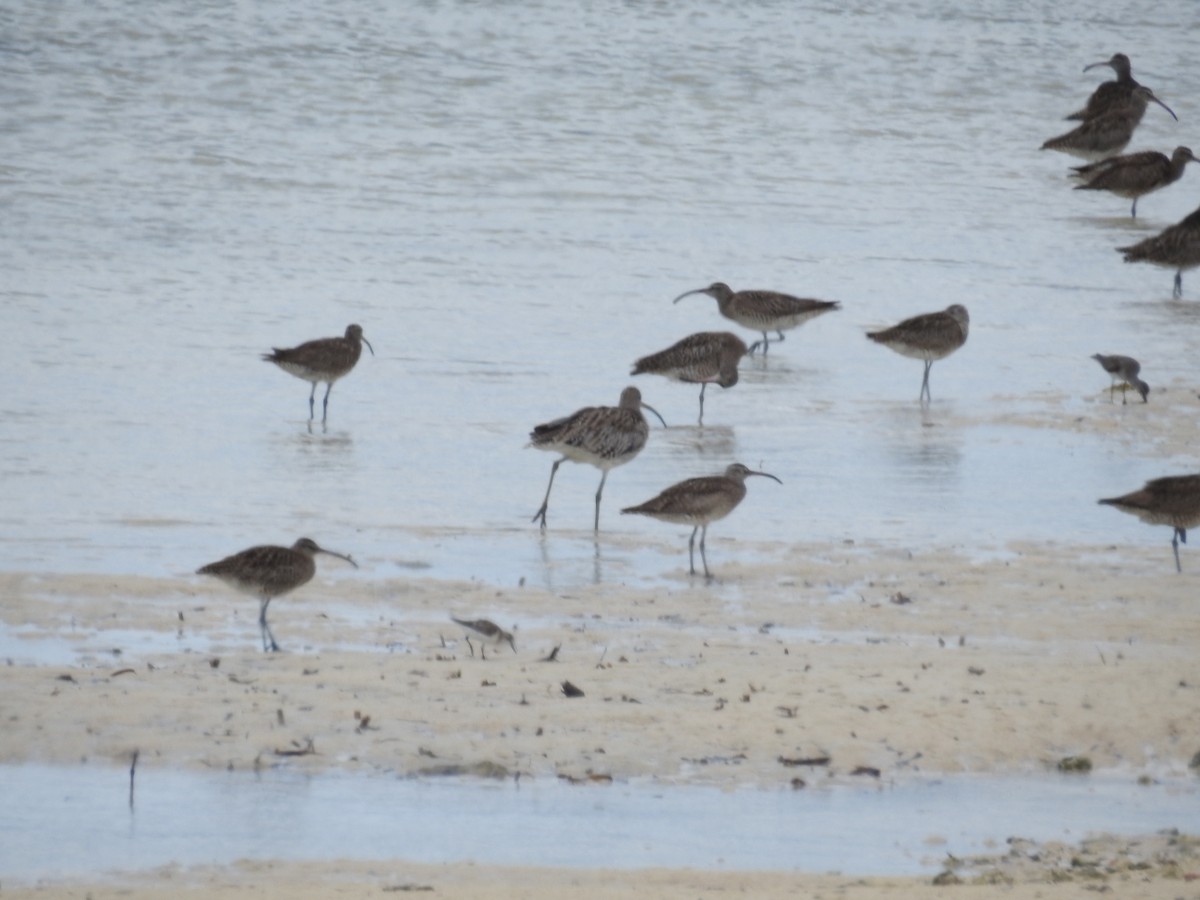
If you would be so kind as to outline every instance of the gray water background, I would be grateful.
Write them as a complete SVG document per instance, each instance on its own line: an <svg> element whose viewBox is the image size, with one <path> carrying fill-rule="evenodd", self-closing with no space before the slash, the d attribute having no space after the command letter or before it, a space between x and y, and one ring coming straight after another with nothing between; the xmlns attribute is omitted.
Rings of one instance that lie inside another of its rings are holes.
<svg viewBox="0 0 1200 900"><path fill-rule="evenodd" d="M784 486L757 480L744 507L713 530L714 543L871 541L915 547L934 542L986 553L1013 539L1156 542L1151 532L1095 506L1095 499L1195 465L1139 442L1139 408L1109 408L1094 351L1138 355L1153 386L1188 380L1196 356L1200 279L1185 279L1186 301L1171 301L1169 271L1123 264L1113 249L1179 220L1200 197L1196 172L1144 202L1134 222L1123 199L1069 190L1066 156L1036 149L1107 74L1080 70L1120 49L1181 119L1150 109L1130 150L1200 143L1200 76L1186 19L1200 16L1192 3L823 3L577 4L499 3L347 4L313 1L286 4L17 2L0 9L0 313L8 351L0 375L0 569L180 575L246 545L311 536L366 563L363 576L408 572L509 582L544 568L546 551L590 577L593 469L570 465L558 474L546 543L530 525L554 457L524 447L531 426L587 405L615 403L634 359L698 330L739 329L706 298L670 299L715 280L843 301L844 308L795 331L767 357L745 361L739 386L709 392L707 426L696 429L696 389L642 375L636 382L671 425L607 485L602 529L667 551L644 560L626 543L604 548L646 578L678 567L681 530L617 512L683 477L717 471L735 459L777 474ZM339 333L358 321L377 351L333 389L328 430L306 428L308 385L258 360L263 350ZM917 408L920 365L867 342L862 332L955 302L967 304L973 319L967 347L933 368L931 413ZM1116 417L1121 425L1105 437L1005 423L1056 396L1066 415Z"/></svg>
<svg viewBox="0 0 1200 900"><path fill-rule="evenodd" d="M16 1L0 7L0 443L0 570L179 576L240 547L309 535L360 560L355 579L415 574L509 583L527 575L564 589L601 571L649 581L683 566L681 531L616 513L676 480L742 460L784 480L754 483L744 507L712 531L711 556L776 554L794 542L953 545L986 554L1020 539L1160 544L1153 533L1093 503L1157 475L1196 468L1140 440L1141 407L1107 407L1094 351L1137 355L1160 403L1190 388L1200 317L1200 276L1185 278L1185 301L1170 299L1170 272L1122 263L1113 248L1156 232L1195 208L1200 175L1144 200L1134 222L1123 199L1069 191L1066 156L1037 151L1104 76L1081 67L1122 50L1181 120L1151 108L1130 150L1200 144L1194 3L1019 2L584 4L498 3L82 3ZM695 429L696 390L643 376L636 383L672 426L609 480L599 544L589 530L596 472L571 465L560 471L545 539L530 525L553 458L523 447L530 427L585 405L615 403L633 360L697 330L734 329L706 298L670 299L715 280L843 301L843 310L795 331L765 359L745 360L737 388L710 392L706 427ZM137 821L99 842L122 809L78 816L70 801L41 803L52 786L120 806L97 771L5 772L12 833L96 847L83 869L289 852L219 840L224 820L153 846ZM321 822L362 786L336 775L255 793L239 782L147 771L139 814L191 797L220 809L240 795L270 823L301 809ZM1053 797L1046 815L1019 807L1016 820L1062 829L1181 824L1158 792L1146 819L1106 820L1095 803L1030 785L982 784L931 812L908 794L886 815L953 830L952 813L1009 796L1015 805ZM358 321L377 352L334 389L328 429L307 428L306 385L258 360L264 350L339 333ZM921 366L867 343L862 332L957 302L973 314L968 346L933 369L933 408L923 416L916 403ZM665 847L693 807L656 817L654 796L636 790L587 796L589 826L634 828L632 862L691 864ZM923 850L876 834L847 871L910 871ZM462 802L515 824L544 822L550 800L517 809L501 789L465 787ZM1050 405L1069 416L1115 419L1103 434L1011 424ZM806 864L771 842L757 858L714 830L730 865ZM744 792L745 821L786 822L777 806L813 798ZM870 801L848 800L844 816L821 809L823 830L880 814ZM722 795L717 819L737 814Z"/></svg>

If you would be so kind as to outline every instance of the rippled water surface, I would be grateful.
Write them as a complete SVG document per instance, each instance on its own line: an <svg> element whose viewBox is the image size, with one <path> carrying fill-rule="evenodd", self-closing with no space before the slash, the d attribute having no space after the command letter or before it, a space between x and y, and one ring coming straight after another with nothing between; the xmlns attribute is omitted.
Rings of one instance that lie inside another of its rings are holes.
<svg viewBox="0 0 1200 900"><path fill-rule="evenodd" d="M1094 351L1137 355L1159 404L1186 390L1200 343L1200 275L1185 278L1185 301L1172 301L1170 272L1122 264L1113 249L1176 221L1196 206L1200 174L1144 201L1134 222L1123 199L1068 191L1065 156L1037 151L1104 76L1081 68L1121 50L1180 118L1149 110L1130 150L1200 142L1200 81L1190 3L882 3L395 3L37 2L17 0L0 7L0 316L6 347L0 374L0 570L188 576L199 565L256 542L289 543L304 533L361 561L360 579L403 573L510 583L525 575L556 590L596 579L620 582L679 570L685 530L617 513L682 477L718 471L735 459L778 475L783 485L756 478L741 509L713 529L709 554L776 555L791 542L942 543L986 553L1014 538L1090 542L1143 532L1095 509L1095 499L1190 466L1138 441L1142 407L1108 407ZM705 297L671 298L716 280L842 301L843 309L793 332L767 356L744 361L738 386L709 392L705 427L696 428L697 390L644 375L636 383L670 425L607 483L602 528L622 541L593 543L590 525L598 472L572 464L559 471L546 539L531 525L553 457L524 447L530 427L587 405L615 403L633 360L699 330L734 329ZM260 361L262 351L340 332L358 321L376 350L333 390L328 428L306 425L308 385ZM917 408L920 365L866 342L864 331L960 302L973 317L967 347L933 367L931 410ZM1102 432L1011 424L1046 403L1066 417L1105 416L1118 424Z"/></svg>
<svg viewBox="0 0 1200 900"><path fill-rule="evenodd" d="M1139 786L1123 778L951 778L856 788L774 791L617 785L580 787L551 782L482 782L454 779L415 781L390 777L335 774L307 777L284 772L195 774L139 770L130 810L127 772L107 768L26 766L0 768L6 801L0 815L0 872L19 880L111 870L144 869L166 864L226 863L239 859L402 858L413 861L524 864L534 855L542 865L600 868L681 867L708 869L834 871L855 875L936 873L949 855L1004 854L1006 838L1077 841L1096 830L1138 834L1169 825L1191 833L1200 828L1195 785Z"/></svg>
<svg viewBox="0 0 1200 900"><path fill-rule="evenodd" d="M1171 8L1118 4L1106 18L1088 4L990 4L986 15L950 2L870 5L700 3L687 6L493 4L157 3L152 15L122 3L12 3L1 12L0 303L9 353L0 376L0 567L179 574L246 544L312 535L367 562L401 556L430 564L433 574L505 578L541 565L537 530L529 526L553 457L523 447L529 427L586 405L615 403L632 360L698 330L732 328L704 296L671 305L676 294L714 280L841 300L845 307L794 332L765 359L746 360L738 387L710 392L706 428L696 429L696 389L641 376L642 392L667 418L637 462L615 472L607 488L603 527L663 537L668 526L617 514L680 477L720 470L733 458L770 470L785 483L754 482L745 507L713 531L751 540L945 541L983 547L1021 536L1106 540L1115 526L1093 500L1191 462L1148 457L1133 442L1140 410L1098 408L1105 375L1086 357L1098 350L1137 354L1155 385L1186 376L1195 357L1199 304L1170 301L1170 273L1122 264L1112 248L1177 220L1196 203L1195 175L1147 200L1135 223L1118 197L1070 193L1063 178L1068 157L1037 150L1103 76L1081 67L1121 49L1181 119L1150 110L1132 146L1166 148L1195 136L1200 88L1191 41ZM306 384L259 361L262 350L340 332L359 321L377 351L334 389L328 429L306 429ZM919 364L864 341L862 332L953 301L970 307L973 327L966 349L933 367L933 410L918 411ZM549 540L561 554L587 554L595 470L567 465L556 483ZM1069 414L1121 417L1113 438L977 423L1061 391ZM442 528L471 532L462 553L445 559L434 546ZM1031 500L1053 513L1024 515Z"/></svg>

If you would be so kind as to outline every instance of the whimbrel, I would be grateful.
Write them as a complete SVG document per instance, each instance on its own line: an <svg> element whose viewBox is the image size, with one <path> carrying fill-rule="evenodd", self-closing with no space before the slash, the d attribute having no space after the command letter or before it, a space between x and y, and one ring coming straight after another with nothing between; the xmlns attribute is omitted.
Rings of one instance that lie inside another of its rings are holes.
<svg viewBox="0 0 1200 900"><path fill-rule="evenodd" d="M1085 183L1076 186L1075 190L1103 190L1133 201L1130 215L1136 219L1137 202L1139 198L1171 184L1180 179L1188 162L1197 160L1190 148L1179 145L1169 159L1165 154L1155 151L1146 151L1110 158L1082 166L1073 167L1073 173Z"/></svg>
<svg viewBox="0 0 1200 900"><path fill-rule="evenodd" d="M1124 255L1124 262L1145 262L1164 267L1176 269L1172 296L1179 299L1182 295L1182 272L1200 265L1200 207L1181 221L1165 229L1157 235L1145 239L1133 245L1117 248Z"/></svg>
<svg viewBox="0 0 1200 900"><path fill-rule="evenodd" d="M631 386L623 390L617 407L586 407L572 414L535 427L530 434L530 446L559 453L563 456L553 464L547 489L542 505L531 521L540 521L542 530L546 529L546 517L552 484L559 465L565 460L586 463L601 469L602 476L595 498L595 514L594 529L598 531L601 498L607 475L611 469L631 461L644 448L650 428L640 410L647 409L653 413L666 425L656 410L643 402L638 388Z"/></svg>
<svg viewBox="0 0 1200 900"><path fill-rule="evenodd" d="M323 423L327 416L328 399L333 383L350 372L359 360L364 342L374 356L373 348L363 336L362 328L356 324L350 324L342 337L311 340L291 349L274 348L272 353L262 355L263 360L274 363L287 372L312 384L310 395L310 422L314 416L314 400L316 387L321 381L327 384L323 405Z"/></svg>
<svg viewBox="0 0 1200 900"><path fill-rule="evenodd" d="M631 374L652 373L686 383L701 383L699 424L703 423L704 394L707 383L715 383L727 389L739 381L738 362L748 352L745 343L734 334L727 332L700 332L684 338L668 348L637 360Z"/></svg>
<svg viewBox="0 0 1200 900"><path fill-rule="evenodd" d="M867 333L867 337L904 356L923 360L925 364L920 397L922 403L931 402L929 376L932 363L951 354L966 342L969 329L969 317L967 308L955 303L943 311L915 316L883 331Z"/></svg>
<svg viewBox="0 0 1200 900"><path fill-rule="evenodd" d="M481 643L481 657L486 659L485 649L488 644L499 647L507 643L516 653L515 640L513 634L501 628L492 621L485 619L466 620L451 616L452 620L469 632L476 634ZM474 649L469 634L466 638L472 656L474 656Z"/></svg>
<svg viewBox="0 0 1200 900"><path fill-rule="evenodd" d="M1148 394L1150 390L1148 384L1139 378L1140 368L1138 361L1130 357L1121 355L1107 355L1097 353L1092 356L1111 377L1112 381L1110 388L1110 402L1112 402L1113 392L1118 384L1128 385L1138 391L1144 402L1148 402ZM1123 389L1123 406L1126 402L1125 394Z"/></svg>
<svg viewBox="0 0 1200 900"><path fill-rule="evenodd" d="M1163 477L1146 482L1144 488L1120 497L1098 500L1100 504L1111 505L1122 511L1134 515L1147 524L1171 526L1174 530L1172 544L1178 573L1182 572L1177 545L1181 542L1186 543L1186 529L1200 525L1200 474L1187 475Z"/></svg>
<svg viewBox="0 0 1200 900"><path fill-rule="evenodd" d="M701 533L700 548L705 578L711 578L706 560L705 543L707 528L711 522L724 518L742 501L746 494L745 479L750 476L768 477L781 483L777 477L768 473L752 470L738 462L727 467L723 475L692 478L668 487L654 498L640 505L623 509L621 513L646 515L670 523L692 525L693 531L689 539L689 554L690 574L694 575L694 547L697 530Z"/></svg>
<svg viewBox="0 0 1200 900"><path fill-rule="evenodd" d="M309 538L301 538L290 547L267 545L253 547L197 569L197 574L214 576L240 592L255 596L260 602L259 624L264 650L278 651L279 648L267 623L267 610L272 598L286 594L313 579L316 569L314 559L315 554L322 553L340 558L358 567L351 557L321 548Z"/></svg>
<svg viewBox="0 0 1200 900"><path fill-rule="evenodd" d="M1041 148L1055 150L1089 160L1100 160L1120 153L1128 144L1145 111L1147 102L1152 101L1166 109L1173 118L1178 118L1169 107L1155 96L1149 88L1138 84L1133 90L1128 102L1114 107L1093 118L1088 119L1072 130L1044 142Z"/></svg>
<svg viewBox="0 0 1200 900"><path fill-rule="evenodd" d="M751 355L761 344L765 356L769 348L768 331L776 331L779 342L784 340L783 331L795 328L824 313L840 308L840 302L795 297L787 294L766 290L743 290L735 292L725 283L715 282L708 287L686 292L675 298L674 303L690 295L703 294L716 299L720 314L742 326L762 333L762 340L754 342L747 351Z"/></svg>
<svg viewBox="0 0 1200 900"><path fill-rule="evenodd" d="M1093 92L1082 109L1065 117L1068 120L1086 121L1112 109L1128 103L1135 87L1140 85L1132 76L1130 60L1124 53L1116 53L1109 60L1093 63L1084 67L1083 72L1102 66L1107 66L1113 69L1117 76L1115 80L1103 82Z"/></svg>

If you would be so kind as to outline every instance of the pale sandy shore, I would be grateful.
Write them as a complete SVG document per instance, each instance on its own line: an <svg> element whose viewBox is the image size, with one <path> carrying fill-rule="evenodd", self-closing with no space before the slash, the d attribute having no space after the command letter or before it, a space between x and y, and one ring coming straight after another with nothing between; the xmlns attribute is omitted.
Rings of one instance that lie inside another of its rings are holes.
<svg viewBox="0 0 1200 900"><path fill-rule="evenodd" d="M2 575L3 619L31 640L56 635L96 649L70 665L15 660L4 669L1 761L127 766L135 748L142 766L246 770L264 766L410 774L458 767L537 779L582 779L601 791L607 779L791 790L800 776L808 789L934 772L1025 773L1051 771L1065 757L1086 756L1095 768L1128 777L1193 784L1189 763L1200 748L1199 561L1184 551L1184 574L1174 572L1166 529L1148 530L1137 547L1011 546L977 559L956 551L791 545L758 551L755 565L739 565L736 540L720 543L722 583L714 588L682 575L668 588L603 584L559 594L536 588L412 579L326 581L322 578L271 608L281 654L259 651L255 603L201 578ZM930 878L857 878L789 873L589 870L328 860L165 870L2 888L11 897L290 896L340 896L430 888L442 896L800 896L898 898L929 896ZM1200 897L1194 844L1185 838L1139 862L1151 837L1109 845L1085 874L1065 856L997 848L998 859L961 873L963 897L1090 897L1099 884L1128 897ZM450 613L516 626L517 647L472 657ZM150 633L162 651L117 653L108 634ZM823 757L825 765L796 767L795 760ZM570 699L561 688L568 680L584 694Z"/></svg>

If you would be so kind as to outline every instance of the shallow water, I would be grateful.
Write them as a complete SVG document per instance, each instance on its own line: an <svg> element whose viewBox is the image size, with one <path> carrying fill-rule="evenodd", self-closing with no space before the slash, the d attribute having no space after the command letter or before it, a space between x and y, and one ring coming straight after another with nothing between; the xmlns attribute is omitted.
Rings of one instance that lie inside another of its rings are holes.
<svg viewBox="0 0 1200 900"><path fill-rule="evenodd" d="M1078 840L1095 831L1134 835L1171 827L1193 833L1200 828L1196 784L1139 785L1117 776L916 779L881 785L779 791L737 790L631 784L572 786L557 782L495 782L453 778L417 780L331 773L308 777L285 771L197 774L141 768L137 773L133 810L129 808L128 773L107 767L0 766L5 803L0 808L0 869L11 881L145 869L166 864L218 864L239 859L401 859L417 862L465 862L607 868L671 867L760 870L835 871L851 875L932 873L948 854L1004 853L1006 838Z"/></svg>
<svg viewBox="0 0 1200 900"><path fill-rule="evenodd" d="M989 3L986 13L940 0L863 5L708 2L687 7L470 3L353 5L321 0L236 7L203 2L69 4L16 0L0 9L0 313L7 349L0 376L0 571L134 573L188 580L196 567L248 545L309 536L360 561L357 573L326 566L331 581L414 575L569 589L580 584L679 583L687 531L618 513L677 480L740 461L776 474L784 484L755 479L745 504L710 534L709 561L772 559L796 542L939 544L992 554L1014 539L1166 544L1134 521L1095 507L1095 499L1195 465L1139 441L1143 407L1109 406L1095 351L1138 356L1156 404L1188 390L1200 340L1200 276L1185 277L1185 301L1170 299L1170 272L1122 264L1113 249L1176 221L1195 207L1199 174L1144 200L1136 222L1122 199L1069 191L1065 157L1036 150L1104 76L1080 69L1121 49L1181 120L1149 111L1130 150L1195 144L1200 76L1179 6ZM1048 835L1113 822L1099 780L958 788L956 782L880 791L776 794L409 783L339 777L140 774L139 808L126 829L119 774L33 768L5 769L0 870L10 877L61 870L61 842L72 841L83 870L264 855L324 855L331 836L322 818L387 788L396 801L360 813L380 829L329 851L391 856L429 836L428 858L449 858L447 835L397 810L436 800L456 829L489 828L453 845L477 859L500 838L505 861L528 861L504 838L540 828L539 860L683 864L825 867L831 820L880 831L845 871L914 871L941 852L923 846L926 801L957 813L1047 798L1057 819L1024 810L937 825L955 852L1042 820ZM707 298L670 299L715 280L843 301L843 310L815 320L743 367L739 386L707 392L705 428L695 428L698 390L642 376L636 383L671 426L608 480L599 540L590 531L597 472L577 465L560 469L544 538L532 524L553 457L523 447L530 427L586 405L615 403L633 360L698 330L732 329ZM306 424L308 386L259 360L262 351L340 332L359 321L376 351L332 391L328 428ZM863 332L955 302L967 304L973 320L967 347L933 367L931 411L918 410L919 365L866 342ZM106 634L32 641L7 622L0 639L43 661L169 649L171 635ZM701 815L725 821L731 798L745 808L738 827L764 829L738 850L716 826L703 844L674 845L679 823ZM1067 415L1119 422L1102 435L1003 424L998 418L1040 409L1046 396ZM1123 791L1154 806L1143 827L1197 827L1162 789ZM177 816L187 800L207 811L195 823ZM611 831L588 858L597 820Z"/></svg>
<svg viewBox="0 0 1200 900"><path fill-rule="evenodd" d="M1112 248L1179 219L1195 205L1194 176L1142 202L1143 219L1128 220L1125 200L1068 191L1065 156L1037 150L1103 76L1080 69L1120 48L1181 119L1149 111L1130 149L1174 146L1200 117L1192 41L1167 7L1098 17L1090 4L991 4L988 16L937 1L869 8L712 2L695 7L550 9L534 4L342 5L319 0L238 11L197 3L161 3L150 18L124 0L93 5L11 3L1 15L0 309L10 352L0 375L0 568L180 574L247 545L310 536L378 567L400 557L435 575L509 581L565 557L579 562L557 581L588 580L595 470L571 465L559 472L545 544L531 525L553 458L523 447L530 426L587 405L615 403L632 361L693 331L731 328L708 298L670 299L713 280L841 300L845 307L794 332L768 356L744 362L742 384L709 393L707 427L695 429L696 389L643 377L638 384L667 419L638 461L613 473L605 494L603 529L673 540L680 530L617 513L681 477L719 470L735 458L777 474L785 484L754 483L742 510L713 529L712 550L722 539L945 542L984 550L1013 538L1150 539L1135 523L1096 511L1094 499L1195 463L1156 456L1136 442L1140 409L1103 404L1106 377L1087 356L1096 351L1133 353L1155 387L1191 376L1200 304L1170 301L1170 273L1122 264ZM266 348L338 333L359 321L377 351L333 390L328 430L305 425L307 386L257 359ZM866 342L863 331L953 302L970 307L973 327L965 350L933 367L931 413L916 408L921 366ZM1108 438L972 422L1023 409L1043 392L1062 393L1067 415L1115 417L1124 425ZM631 559L649 578L676 560Z"/></svg>

